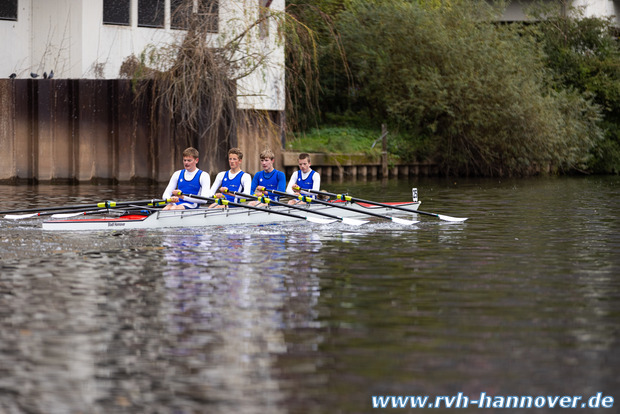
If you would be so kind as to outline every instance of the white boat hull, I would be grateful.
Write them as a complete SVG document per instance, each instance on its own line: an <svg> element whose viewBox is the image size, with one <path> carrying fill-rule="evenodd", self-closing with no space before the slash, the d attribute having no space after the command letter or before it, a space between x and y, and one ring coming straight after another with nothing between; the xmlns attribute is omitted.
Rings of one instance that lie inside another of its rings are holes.
<svg viewBox="0 0 620 414"><path fill-rule="evenodd" d="M363 211L386 215L410 216L407 212L397 209L354 203L342 203L341 205L358 210L353 211L331 206L319 205L313 205L305 207L304 211L286 207L268 207L269 212L253 210L241 207L220 209L211 209L203 208L191 210L177 210L159 211L147 216L132 216L75 219L65 220L49 220L42 223L43 230L58 231L82 231L142 229L183 228L248 224L263 224L302 220L303 218L281 215L273 212L277 211L301 217L330 219L314 212L328 213L335 216L351 218L353 217L375 219L371 215L365 214ZM414 217L420 203L421 202L389 203L411 210Z"/></svg>

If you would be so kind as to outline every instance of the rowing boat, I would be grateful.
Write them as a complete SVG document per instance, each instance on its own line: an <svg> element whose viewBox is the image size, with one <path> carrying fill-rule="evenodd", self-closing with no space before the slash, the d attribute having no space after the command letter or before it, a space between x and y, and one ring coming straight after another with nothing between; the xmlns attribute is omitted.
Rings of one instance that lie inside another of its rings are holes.
<svg viewBox="0 0 620 414"><path fill-rule="evenodd" d="M299 220L300 211L287 207L270 206L260 210L255 210L239 207L235 208L213 209L203 208L188 210L158 210L149 215L133 214L128 214L115 217L107 216L93 218L65 219L55 219L44 221L42 225L43 230L58 231L84 231L138 229L184 228L214 226L249 224L268 224ZM420 201L383 203L389 206L399 207L398 209L364 203L333 201L334 204L345 205L350 208L346 210L334 206L309 204L305 205L307 217L316 217L312 222L329 223L335 221L322 219L320 215L312 212L333 214L343 217L368 217L368 213L409 215L401 209L411 210L413 216L420 205Z"/></svg>

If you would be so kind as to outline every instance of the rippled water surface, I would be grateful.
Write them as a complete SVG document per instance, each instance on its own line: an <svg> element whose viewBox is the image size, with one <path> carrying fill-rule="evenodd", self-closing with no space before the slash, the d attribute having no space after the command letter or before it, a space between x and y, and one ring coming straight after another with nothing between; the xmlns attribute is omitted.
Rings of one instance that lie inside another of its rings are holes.
<svg viewBox="0 0 620 414"><path fill-rule="evenodd" d="M594 395L599 391L618 400L610 412L617 412L620 398L620 177L589 177L516 180L414 180L330 183L324 188L373 200L408 201L413 187L419 188L421 210L470 218L464 223L446 223L425 215L412 228L379 221L359 227L300 223L173 230L73 233L41 231L39 218L0 223L0 413L338 413L409 412L372 409L372 395L481 395ZM4 195L0 210L158 197L164 188L143 186L39 186L0 186Z"/></svg>

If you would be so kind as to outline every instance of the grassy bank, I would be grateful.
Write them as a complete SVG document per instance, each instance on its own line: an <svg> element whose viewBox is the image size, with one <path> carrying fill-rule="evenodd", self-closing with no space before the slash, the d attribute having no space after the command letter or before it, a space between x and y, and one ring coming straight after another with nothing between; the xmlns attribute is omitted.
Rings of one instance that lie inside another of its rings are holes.
<svg viewBox="0 0 620 414"><path fill-rule="evenodd" d="M348 127L337 127L329 126L313 129L308 132L287 136L286 150L305 152L336 153L362 153L366 155L380 155L381 151L381 141L377 141L380 136L380 131L372 129L368 129Z"/></svg>
<svg viewBox="0 0 620 414"><path fill-rule="evenodd" d="M341 126L324 126L302 133L290 134L287 138L286 149L292 151L313 153L311 152L334 154L363 154L369 156L380 156L382 149L381 132L380 128ZM388 132L387 139L388 146L387 148L390 159L394 161L399 160L407 162L428 161L432 151L432 144L427 140L421 140L393 132Z"/></svg>

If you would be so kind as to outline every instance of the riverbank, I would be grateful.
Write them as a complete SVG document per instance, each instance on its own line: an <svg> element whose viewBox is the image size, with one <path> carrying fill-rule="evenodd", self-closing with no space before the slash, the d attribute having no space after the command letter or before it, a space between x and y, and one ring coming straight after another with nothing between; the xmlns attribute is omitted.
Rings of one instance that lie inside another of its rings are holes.
<svg viewBox="0 0 620 414"><path fill-rule="evenodd" d="M368 128L329 125L313 129L306 133L289 138L285 150L282 154L282 168L287 175L291 175L298 167L298 153L305 152L311 155L312 168L321 174L321 178L328 179L360 178L365 179L407 177L412 176L431 176L438 175L439 169L437 165L431 161L407 161L400 158L394 149L398 148L398 142L402 141L402 137L389 132L384 125L381 130Z"/></svg>
<svg viewBox="0 0 620 414"><path fill-rule="evenodd" d="M387 169L384 168L382 157L363 154L317 153L310 153L312 168L320 174L323 179L333 179L338 180L348 178L368 179L408 177L413 176L433 176L439 173L438 166L430 162L408 163L400 161L396 158L388 159ZM298 169L298 151L284 151L282 155L282 168L288 177Z"/></svg>

